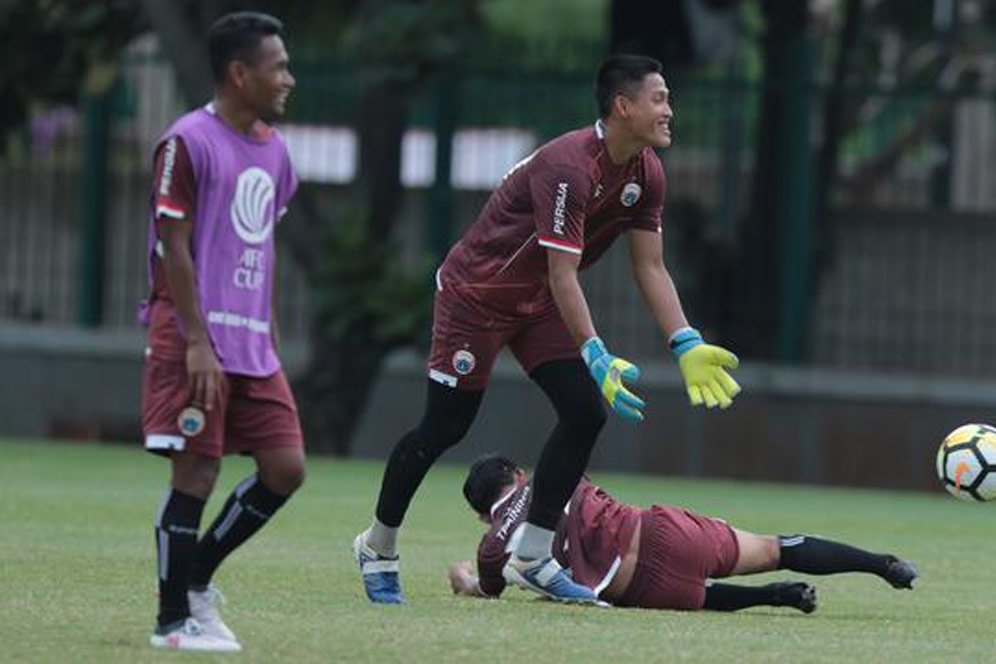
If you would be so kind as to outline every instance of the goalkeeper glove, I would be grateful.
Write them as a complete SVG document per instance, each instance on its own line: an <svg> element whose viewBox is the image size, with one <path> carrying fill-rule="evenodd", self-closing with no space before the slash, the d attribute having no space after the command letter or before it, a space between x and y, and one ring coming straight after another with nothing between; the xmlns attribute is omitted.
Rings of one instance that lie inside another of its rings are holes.
<svg viewBox="0 0 996 664"><path fill-rule="evenodd" d="M593 378L612 409L625 419L634 422L642 421L643 417L641 410L645 405L644 401L628 391L622 382L623 378L635 381L639 376L639 369L630 362L609 354L603 342L597 336L591 338L582 345L581 354Z"/></svg>
<svg viewBox="0 0 996 664"><path fill-rule="evenodd" d="M739 363L735 355L721 347L705 344L700 333L692 327L684 327L675 332L670 339L670 348L679 365L691 404L695 406L704 404L708 408L719 406L724 409L730 406L733 398L739 393L741 388L725 369L736 369Z"/></svg>

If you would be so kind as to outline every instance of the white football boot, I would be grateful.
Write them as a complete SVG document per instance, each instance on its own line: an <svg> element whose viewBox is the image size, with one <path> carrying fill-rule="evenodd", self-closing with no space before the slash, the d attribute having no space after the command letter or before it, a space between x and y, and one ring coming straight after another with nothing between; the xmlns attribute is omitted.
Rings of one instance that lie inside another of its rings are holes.
<svg viewBox="0 0 996 664"><path fill-rule="evenodd" d="M188 598L191 615L202 627L206 634L238 643L237 639L234 633L221 619L218 606L226 601L219 589L213 585L209 585L205 590L201 591L188 590Z"/></svg>
<svg viewBox="0 0 996 664"><path fill-rule="evenodd" d="M168 632L161 633L157 630L150 636L150 644L155 648L205 652L230 653L241 651L241 645L233 641L208 634L203 627L196 619L190 617Z"/></svg>

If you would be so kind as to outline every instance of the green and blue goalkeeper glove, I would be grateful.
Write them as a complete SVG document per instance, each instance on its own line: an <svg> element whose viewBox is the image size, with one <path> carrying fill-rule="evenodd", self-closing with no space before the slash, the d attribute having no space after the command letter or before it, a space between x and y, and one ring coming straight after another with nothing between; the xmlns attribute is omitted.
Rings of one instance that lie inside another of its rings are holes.
<svg viewBox="0 0 996 664"><path fill-rule="evenodd" d="M695 406L704 404L708 408L720 407L725 409L730 406L734 397L740 392L741 388L725 369L737 369L739 362L734 354L720 347L706 344L698 331L690 327L684 327L675 332L670 339L670 348L679 365L691 404Z"/></svg>
<svg viewBox="0 0 996 664"><path fill-rule="evenodd" d="M635 380L639 378L639 369L630 362L609 354L603 342L597 337L592 337L581 346L581 354L591 374L606 400L615 412L628 421L637 422L644 420L641 410L645 405L644 401L627 390L622 379Z"/></svg>

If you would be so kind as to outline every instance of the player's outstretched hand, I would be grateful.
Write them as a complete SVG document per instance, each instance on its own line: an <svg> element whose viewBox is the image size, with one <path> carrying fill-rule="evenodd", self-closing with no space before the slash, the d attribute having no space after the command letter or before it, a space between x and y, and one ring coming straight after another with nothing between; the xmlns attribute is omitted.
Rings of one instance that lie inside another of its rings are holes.
<svg viewBox="0 0 996 664"><path fill-rule="evenodd" d="M642 410L645 406L644 401L629 391L623 383L623 379L634 381L639 378L639 369L630 362L610 354L599 337L592 337L581 346L581 354L591 374L606 400L615 412L628 421L638 422L643 420Z"/></svg>
<svg viewBox="0 0 996 664"><path fill-rule="evenodd" d="M740 392L741 388L726 370L738 368L739 361L733 353L721 347L705 344L699 332L693 328L688 327L680 330L673 335L670 342L671 349L678 361L690 401L693 406L704 405L708 408L720 407L725 409L730 406L734 397Z"/></svg>
<svg viewBox="0 0 996 664"><path fill-rule="evenodd" d="M460 594L468 585L468 580L472 580L475 576L471 561L459 561L451 564L448 570L448 577L451 587L454 594Z"/></svg>

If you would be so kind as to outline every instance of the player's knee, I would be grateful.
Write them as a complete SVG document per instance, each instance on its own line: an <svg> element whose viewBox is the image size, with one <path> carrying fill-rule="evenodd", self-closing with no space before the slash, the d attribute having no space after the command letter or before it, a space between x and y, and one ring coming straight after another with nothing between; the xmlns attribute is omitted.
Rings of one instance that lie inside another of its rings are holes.
<svg viewBox="0 0 996 664"><path fill-rule="evenodd" d="M428 426L424 422L406 434L398 443L392 453L392 458L402 465L414 464L419 465L427 464L431 465L445 451L457 443L460 439L457 433L444 427Z"/></svg>
<svg viewBox="0 0 996 664"><path fill-rule="evenodd" d="M279 465L278 467L260 468L260 479L266 487L275 493L284 496L289 496L300 488L305 481L306 471L303 463L290 462Z"/></svg>
<svg viewBox="0 0 996 664"><path fill-rule="evenodd" d="M742 530L734 529L739 551L736 565L730 575L747 574L777 570L779 567L780 551L778 538L766 535L759 535Z"/></svg>
<svg viewBox="0 0 996 664"><path fill-rule="evenodd" d="M171 483L174 488L184 493L205 499L210 495L213 490L220 472L220 460L204 457L193 459L176 460L173 465Z"/></svg>
<svg viewBox="0 0 996 664"><path fill-rule="evenodd" d="M307 476L307 472L303 464L295 473L292 477L292 491L296 491L302 487L305 481Z"/></svg>
<svg viewBox="0 0 996 664"><path fill-rule="evenodd" d="M452 421L444 424L440 431L439 440L445 443L447 447L457 444L465 437L469 429L469 424L464 422Z"/></svg>
<svg viewBox="0 0 996 664"><path fill-rule="evenodd" d="M766 569L774 570L778 569L781 557L780 548L780 541L778 537L770 536L764 536L760 538L761 542L761 555L763 559L763 564Z"/></svg>
<svg viewBox="0 0 996 664"><path fill-rule="evenodd" d="M270 485L276 493L284 496L288 496L298 490L304 484L306 473L304 467L293 469L288 469L281 472Z"/></svg>
<svg viewBox="0 0 996 664"><path fill-rule="evenodd" d="M417 437L423 447L440 453L460 442L464 437L469 429L471 422L460 418L438 418L431 421L424 421L417 430Z"/></svg>

